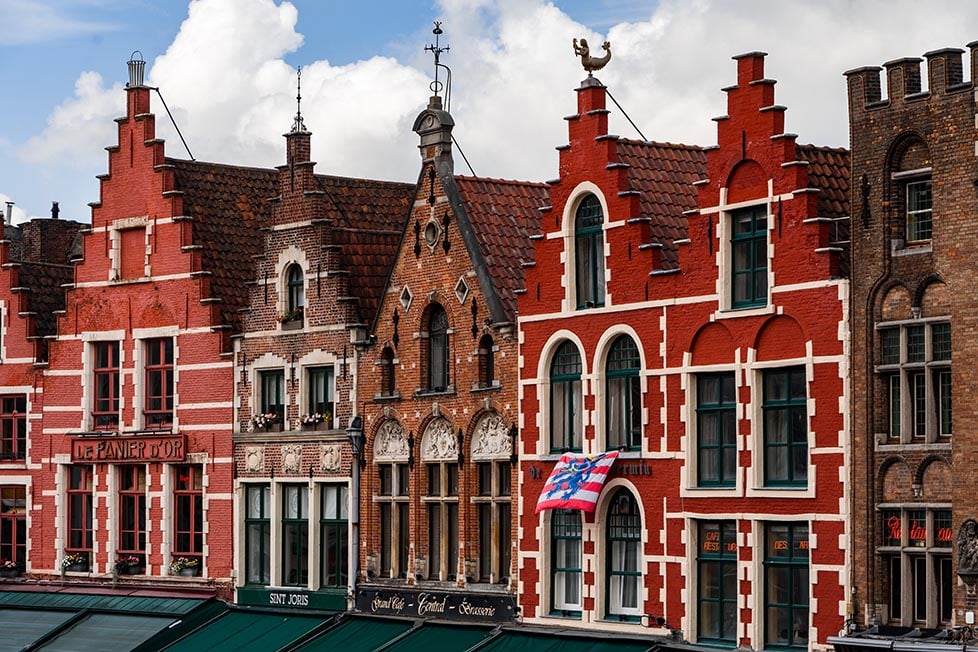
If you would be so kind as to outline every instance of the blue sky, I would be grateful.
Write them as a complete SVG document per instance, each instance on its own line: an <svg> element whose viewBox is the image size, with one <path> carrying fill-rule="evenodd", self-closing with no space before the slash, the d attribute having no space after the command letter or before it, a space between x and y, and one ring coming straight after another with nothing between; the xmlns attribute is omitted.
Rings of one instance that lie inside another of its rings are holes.
<svg viewBox="0 0 978 652"><path fill-rule="evenodd" d="M122 112L126 60L134 49L143 52L152 84L159 86L197 158L249 165L276 166L283 158L282 136L294 111L294 66L304 65L303 112L313 135L318 172L414 181L418 162L411 122L427 101L431 63L422 46L431 41L431 20L442 19L455 81L452 107L459 142L479 175L540 180L556 177L555 147L567 139L563 116L574 111L574 90L583 74L569 46L572 37L612 41L613 61L599 75L649 139L710 145L716 137L711 118L725 111L722 87L733 83L733 55L750 50L768 51L767 75L779 80L777 101L788 106L788 129L802 141L843 147L848 142L843 70L944 47L961 47L978 36L978 3L965 1L852 0L663 0L659 3L630 0L368 0L357 2L325 0L0 0L0 201L16 201L15 220L47 215L52 200L61 201L62 217L89 221L87 203L98 199L97 175L106 171L105 146L114 144L114 118ZM153 108L169 155L185 157L156 97ZM620 116L612 116L613 132L638 137Z"/></svg>

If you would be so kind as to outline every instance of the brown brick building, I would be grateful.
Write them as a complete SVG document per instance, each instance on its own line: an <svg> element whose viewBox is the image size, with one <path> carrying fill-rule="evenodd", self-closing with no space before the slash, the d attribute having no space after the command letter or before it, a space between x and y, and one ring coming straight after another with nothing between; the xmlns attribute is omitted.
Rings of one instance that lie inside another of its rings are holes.
<svg viewBox="0 0 978 652"><path fill-rule="evenodd" d="M963 81L962 49L946 49L925 53L928 90L922 91L919 57L886 62L886 99L882 99L879 66L848 71L852 174L852 252L855 263L852 281L852 401L853 599L855 624L932 628L964 623L975 602L960 579L954 541L964 521L977 516L978 480L972 470L978 447L972 431L978 414L972 397L978 388L974 369L978 363L974 290L978 282L976 168L974 83L978 62L972 43L970 82Z"/></svg>

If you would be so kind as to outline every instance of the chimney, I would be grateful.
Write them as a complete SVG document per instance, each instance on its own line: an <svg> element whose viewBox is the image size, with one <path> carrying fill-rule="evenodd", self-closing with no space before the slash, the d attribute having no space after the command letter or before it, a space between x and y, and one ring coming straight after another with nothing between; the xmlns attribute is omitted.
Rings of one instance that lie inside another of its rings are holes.
<svg viewBox="0 0 978 652"><path fill-rule="evenodd" d="M419 147L423 161L435 160L448 162L453 168L452 147L452 132L454 125L454 121L451 115L442 108L442 98L436 94L430 97L428 108L420 113L414 124L413 129L420 137Z"/></svg>
<svg viewBox="0 0 978 652"><path fill-rule="evenodd" d="M55 201L52 201L51 212L51 218L55 220L59 219L60 210L59 206L59 202Z"/></svg>

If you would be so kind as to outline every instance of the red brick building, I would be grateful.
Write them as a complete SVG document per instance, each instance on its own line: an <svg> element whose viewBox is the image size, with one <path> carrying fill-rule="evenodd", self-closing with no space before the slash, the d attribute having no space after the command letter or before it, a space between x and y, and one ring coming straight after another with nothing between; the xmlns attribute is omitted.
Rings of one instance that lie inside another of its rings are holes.
<svg viewBox="0 0 978 652"><path fill-rule="evenodd" d="M368 444L361 494L363 578L357 602L362 610L405 615L426 615L418 591L437 596L439 614L474 614L476 619L511 620L515 617L516 484L514 440L517 436L517 382L516 291L522 284L522 266L533 258L528 234L538 229L540 207L547 204L547 188L536 184L455 175L452 148L453 120L436 94L413 126L419 135L422 164L410 211L372 327L372 338L360 358L359 397ZM466 611L464 604L477 605L476 611Z"/></svg>
<svg viewBox="0 0 978 652"><path fill-rule="evenodd" d="M728 114L718 118L718 146L707 148L629 140L607 134L606 88L591 76L577 90L578 112L568 117L569 143L560 147L560 177L550 182L551 203L535 236L535 265L527 270L525 293L520 296L520 443L519 592L525 621L638 632L646 627L678 630L691 642L729 646L815 648L839 630L845 616L849 581L846 574L848 403L846 244L848 157L846 151L800 145L784 129L785 108L774 103L774 81L763 78L763 53L737 56L737 83L727 89ZM615 449L621 451L593 513L551 509L534 514L536 500L557 458L564 450L592 454Z"/></svg>

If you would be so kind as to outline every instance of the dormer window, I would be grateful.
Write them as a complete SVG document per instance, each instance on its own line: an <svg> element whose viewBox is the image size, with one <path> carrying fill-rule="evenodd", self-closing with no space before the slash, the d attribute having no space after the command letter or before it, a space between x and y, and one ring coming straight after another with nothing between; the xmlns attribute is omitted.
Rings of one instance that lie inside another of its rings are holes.
<svg viewBox="0 0 978 652"><path fill-rule="evenodd" d="M588 195L580 202L575 215L575 232L576 295L578 309L604 306L605 300L604 255L603 229L604 217L600 202L595 195Z"/></svg>

